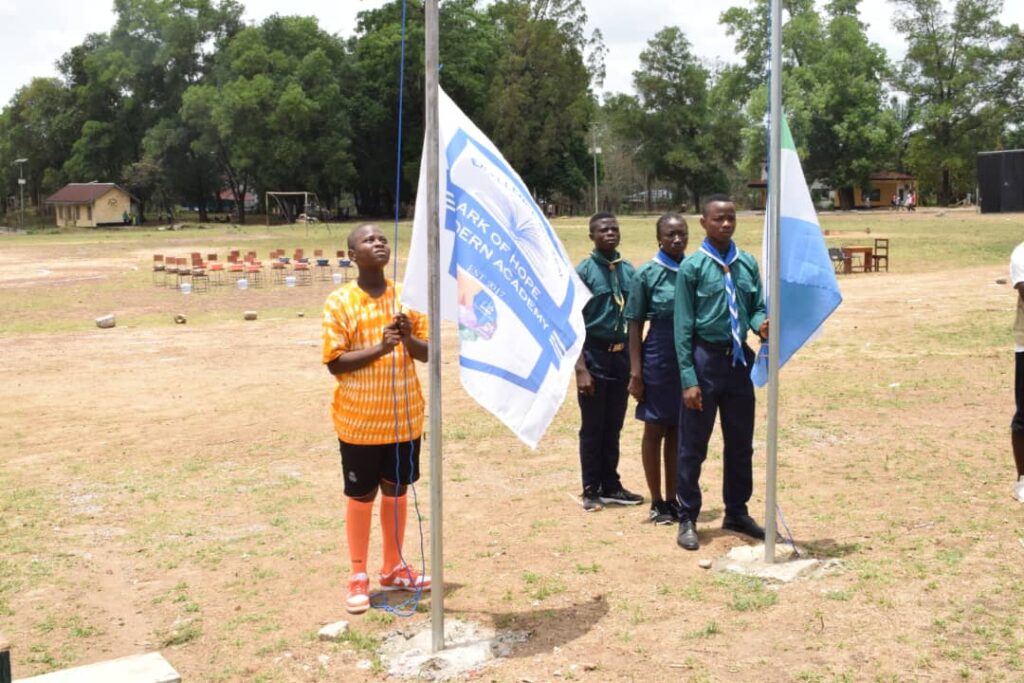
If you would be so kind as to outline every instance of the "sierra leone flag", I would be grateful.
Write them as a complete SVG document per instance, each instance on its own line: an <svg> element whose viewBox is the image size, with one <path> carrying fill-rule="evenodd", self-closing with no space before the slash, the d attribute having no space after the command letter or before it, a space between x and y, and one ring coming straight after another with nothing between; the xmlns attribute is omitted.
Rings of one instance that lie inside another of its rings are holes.
<svg viewBox="0 0 1024 683"><path fill-rule="evenodd" d="M779 231L780 320L769 323L778 326L780 341L780 367L784 366L791 356L812 337L826 319L841 304L842 298L789 127L783 114L781 118L781 193ZM766 342L761 348L751 373L752 380L757 387L764 386L768 380L768 346ZM767 293L773 275L768 258L770 243L769 217L766 212L764 243L764 275ZM769 187L769 194L778 189Z"/></svg>

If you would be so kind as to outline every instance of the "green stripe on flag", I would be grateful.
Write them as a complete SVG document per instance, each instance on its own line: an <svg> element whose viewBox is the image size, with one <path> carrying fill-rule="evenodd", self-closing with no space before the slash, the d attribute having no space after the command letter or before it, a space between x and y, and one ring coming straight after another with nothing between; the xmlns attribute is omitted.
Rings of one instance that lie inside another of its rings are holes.
<svg viewBox="0 0 1024 683"><path fill-rule="evenodd" d="M795 152L795 144L794 144L787 120L784 114L781 117L782 124L781 137L781 148L785 150L791 150Z"/></svg>

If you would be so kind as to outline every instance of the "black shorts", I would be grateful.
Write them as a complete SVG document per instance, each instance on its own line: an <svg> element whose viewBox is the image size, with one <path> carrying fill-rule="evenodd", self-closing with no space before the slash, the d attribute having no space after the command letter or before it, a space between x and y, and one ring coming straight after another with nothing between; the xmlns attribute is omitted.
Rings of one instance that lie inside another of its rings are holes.
<svg viewBox="0 0 1024 683"><path fill-rule="evenodd" d="M339 440L339 444L344 482L344 494L349 497L357 498L369 494L383 481L402 485L406 485L418 481L420 476L420 437L415 440L389 444L371 445L350 444Z"/></svg>
<svg viewBox="0 0 1024 683"><path fill-rule="evenodd" d="M1016 410L1011 423L1011 431L1015 433L1024 433L1024 352L1015 352L1015 394Z"/></svg>

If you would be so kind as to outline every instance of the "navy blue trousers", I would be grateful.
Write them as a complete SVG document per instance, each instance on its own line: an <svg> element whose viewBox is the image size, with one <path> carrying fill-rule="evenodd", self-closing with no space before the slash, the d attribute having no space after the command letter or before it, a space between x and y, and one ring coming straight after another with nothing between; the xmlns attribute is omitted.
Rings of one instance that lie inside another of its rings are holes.
<svg viewBox="0 0 1024 683"><path fill-rule="evenodd" d="M755 395L749 372L755 354L749 347L743 347L749 365L733 367L731 347L724 345L710 345L695 340L693 347L694 364L703 402L703 411L688 409L683 403L679 426L677 497L685 517L696 522L701 510L702 498L699 482L702 466L707 456L708 445L717 414L720 418L724 444L722 493L726 516L748 515L747 503L752 495L752 446L755 412Z"/></svg>
<svg viewBox="0 0 1024 683"><path fill-rule="evenodd" d="M598 348L589 348L585 345L582 351L587 368L592 377L595 391L592 397L577 393L581 414L581 426L579 432L579 450L584 492L593 495L601 492L610 493L620 490L621 484L617 468L620 455L619 442L627 408L630 365L628 351L609 352Z"/></svg>

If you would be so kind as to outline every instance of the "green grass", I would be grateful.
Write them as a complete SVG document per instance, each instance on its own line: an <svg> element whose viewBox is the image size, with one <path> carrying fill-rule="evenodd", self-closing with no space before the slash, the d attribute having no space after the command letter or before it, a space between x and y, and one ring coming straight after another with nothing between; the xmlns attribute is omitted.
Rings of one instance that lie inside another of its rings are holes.
<svg viewBox="0 0 1024 683"><path fill-rule="evenodd" d="M79 258L112 258L138 267L136 271L119 271L104 278L55 287L35 287L0 290L0 335L55 334L94 329L93 318L114 311L120 324L140 328L173 327L172 315L183 311L189 318L188 326L206 326L238 320L244 308L258 308L261 319L295 317L297 310L306 309L306 316L315 317L329 286L297 288L289 294L290 305L279 302L284 287L275 286L238 292L232 287L213 288L210 293L185 296L151 286L150 274L151 254L192 251L225 253L231 248L256 251L262 256L278 246L289 251L300 245L310 254L318 248L333 256L355 223L306 230L304 226L287 227L252 224L237 230L221 225L178 232L92 230L58 234L10 235L0 238L0 247L13 252L25 251L38 260L40 246L56 258L69 251ZM822 228L829 230L828 246L870 242L875 234L891 238L892 270L903 273L980 265L1004 265L1024 228L1024 216L952 212L942 215L923 213L908 221L906 215L882 211L865 214L822 214ZM622 254L639 265L651 256L655 216L622 216ZM558 218L552 224L574 262L583 258L591 249L585 218ZM741 214L736 239L740 247L760 256L762 217L754 214ZM489 433L496 425L488 418L475 422L445 425L446 435L451 440L470 440ZM401 223L397 252L404 264L411 231L410 223ZM697 216L688 217L691 235L689 251L695 250L703 236ZM966 324L961 333L976 334L978 330L1004 330L1005 326ZM157 295L166 312L135 310Z"/></svg>
<svg viewBox="0 0 1024 683"><path fill-rule="evenodd" d="M172 629L165 633L160 638L161 647L169 647L184 645L197 639L202 636L202 624L198 621L189 621L176 628Z"/></svg>
<svg viewBox="0 0 1024 683"><path fill-rule="evenodd" d="M525 585L525 592L532 598L538 601L542 601L552 596L566 591L567 587L565 583L560 579L556 577L548 577L534 572L524 571L522 574L522 578Z"/></svg>
<svg viewBox="0 0 1024 683"><path fill-rule="evenodd" d="M757 611L762 611L778 603L778 592L767 587L763 581L757 578L728 573L717 576L714 583L730 592L728 605L734 610L740 612Z"/></svg>

